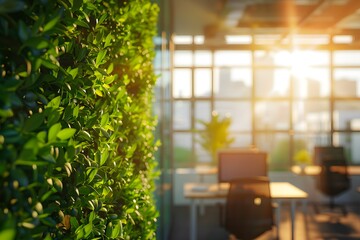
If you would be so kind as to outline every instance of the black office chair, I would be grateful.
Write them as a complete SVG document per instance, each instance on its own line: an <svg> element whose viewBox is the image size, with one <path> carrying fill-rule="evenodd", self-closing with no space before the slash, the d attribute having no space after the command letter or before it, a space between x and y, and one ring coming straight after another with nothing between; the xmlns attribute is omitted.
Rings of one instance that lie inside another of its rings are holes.
<svg viewBox="0 0 360 240"><path fill-rule="evenodd" d="M240 239L253 239L272 229L274 225L273 214L273 208L271 199L269 181L267 177L254 177L252 178L243 178L232 181L230 187L227 197L225 209L225 229L231 234Z"/></svg>
<svg viewBox="0 0 360 240"><path fill-rule="evenodd" d="M318 190L325 195L329 197L329 203L328 205L331 211L336 207L339 207L342 211L343 215L346 216L347 212L345 206L341 205L335 204L335 197L336 197L345 192L349 189L351 185L347 170L347 165L346 160L344 156L341 157L337 156L331 156L327 155L320 159L321 172L317 178L317 183L316 185ZM319 209L315 208L315 212L319 213Z"/></svg>

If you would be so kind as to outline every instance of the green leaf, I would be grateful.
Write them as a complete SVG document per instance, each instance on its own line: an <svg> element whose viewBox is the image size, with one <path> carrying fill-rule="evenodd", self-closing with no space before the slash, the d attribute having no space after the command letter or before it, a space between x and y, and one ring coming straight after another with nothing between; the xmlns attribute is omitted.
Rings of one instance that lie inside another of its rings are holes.
<svg viewBox="0 0 360 240"><path fill-rule="evenodd" d="M88 141L92 141L92 138L90 134L86 131L82 130L83 131L80 131L78 136L83 139L87 140Z"/></svg>
<svg viewBox="0 0 360 240"><path fill-rule="evenodd" d="M76 217L70 217L70 224L73 229L77 229L79 225L78 221L77 221Z"/></svg>
<svg viewBox="0 0 360 240"><path fill-rule="evenodd" d="M77 75L78 73L78 68L73 68L75 69L71 69L69 72L69 73L72 77L74 80Z"/></svg>
<svg viewBox="0 0 360 240"><path fill-rule="evenodd" d="M96 168L91 168L87 170L88 179L87 179L89 183L93 181L94 178L98 171L98 169Z"/></svg>
<svg viewBox="0 0 360 240"><path fill-rule="evenodd" d="M103 94L101 90L97 89L95 90L95 94L101 97L103 97Z"/></svg>
<svg viewBox="0 0 360 240"><path fill-rule="evenodd" d="M109 156L109 152L105 150L101 155L100 162L100 166L102 166L107 160Z"/></svg>
<svg viewBox="0 0 360 240"><path fill-rule="evenodd" d="M43 123L44 118L44 114L40 113L36 113L32 115L31 114L30 118L29 118L25 121L24 128L25 131L31 132L39 128L44 122Z"/></svg>
<svg viewBox="0 0 360 240"><path fill-rule="evenodd" d="M47 108L48 107L58 108L60 105L61 101L61 97L59 96L58 96L54 98L47 104Z"/></svg>
<svg viewBox="0 0 360 240"><path fill-rule="evenodd" d="M109 115L110 114L106 113L102 116L100 125L103 127L109 122Z"/></svg>
<svg viewBox="0 0 360 240"><path fill-rule="evenodd" d="M102 14L98 22L98 24L102 24L104 20L108 17L108 14L104 13L106 14Z"/></svg>
<svg viewBox="0 0 360 240"><path fill-rule="evenodd" d="M112 231L113 227L112 226L112 222L109 222L107 225L105 235L106 233L106 235L109 239L112 235Z"/></svg>
<svg viewBox="0 0 360 240"><path fill-rule="evenodd" d="M89 216L89 222L91 222L95 219L96 215L94 211L92 211Z"/></svg>
<svg viewBox="0 0 360 240"><path fill-rule="evenodd" d="M41 64L45 67L52 70L56 70L59 69L59 66L51 62L46 59L41 59Z"/></svg>
<svg viewBox="0 0 360 240"><path fill-rule="evenodd" d="M60 19L60 15L58 15L56 16L52 19L44 26L44 30L42 31L46 32L54 28L57 23L58 23Z"/></svg>
<svg viewBox="0 0 360 240"><path fill-rule="evenodd" d="M73 0L73 5L72 3L73 10L77 10L82 6L83 2L83 0Z"/></svg>
<svg viewBox="0 0 360 240"><path fill-rule="evenodd" d="M89 224L85 225L84 230L84 235L85 239L87 237L91 234L93 228L92 223L87 223Z"/></svg>
<svg viewBox="0 0 360 240"><path fill-rule="evenodd" d="M85 21L79 20L77 20L79 19L75 20L75 24L86 28L90 28L90 27Z"/></svg>
<svg viewBox="0 0 360 240"><path fill-rule="evenodd" d="M35 138L32 138L26 142L22 150L21 151L19 158L19 160L25 160L25 161L29 160L29 161L33 160L38 152L39 146L37 138L33 137Z"/></svg>
<svg viewBox="0 0 360 240"><path fill-rule="evenodd" d="M12 117L14 114L12 110L10 109L5 109L7 110L0 109L0 117L9 118L7 117Z"/></svg>
<svg viewBox="0 0 360 240"><path fill-rule="evenodd" d="M28 35L27 28L24 22L20 20L18 26L18 34L20 38L22 41L26 41L28 39Z"/></svg>
<svg viewBox="0 0 360 240"><path fill-rule="evenodd" d="M79 106L75 106L73 110L73 115L76 119L78 117L79 111Z"/></svg>
<svg viewBox="0 0 360 240"><path fill-rule="evenodd" d="M113 38L112 34L110 33L109 33L106 38L105 40L105 44L104 47L107 47L111 45L111 41Z"/></svg>
<svg viewBox="0 0 360 240"><path fill-rule="evenodd" d="M126 157L129 158L133 156L135 149L136 151L137 146L138 145L134 144L130 147L129 147L126 153Z"/></svg>
<svg viewBox="0 0 360 240"><path fill-rule="evenodd" d="M55 123L57 124L52 125L49 130L48 137L48 141L51 142L55 141L57 136L57 135L61 129L61 124L59 123Z"/></svg>
<svg viewBox="0 0 360 240"><path fill-rule="evenodd" d="M115 226L112 231L111 238L117 238L119 235L122 236L123 229L121 221L119 221Z"/></svg>
<svg viewBox="0 0 360 240"><path fill-rule="evenodd" d="M103 50L99 52L97 56L96 61L95 63L97 67L101 64L103 60L106 55L107 51L105 50Z"/></svg>
<svg viewBox="0 0 360 240"><path fill-rule="evenodd" d="M49 217L45 218L41 218L40 221L44 224L51 227L55 227L56 225L56 221L53 219Z"/></svg>
<svg viewBox="0 0 360 240"><path fill-rule="evenodd" d="M49 153L44 153L40 155L41 159L42 159L48 162L52 163L56 163L56 161L54 157L54 156Z"/></svg>
<svg viewBox="0 0 360 240"><path fill-rule="evenodd" d="M77 129L70 128L66 128L61 130L57 133L57 137L62 140L65 140L70 138L75 134L76 130Z"/></svg>
<svg viewBox="0 0 360 240"><path fill-rule="evenodd" d="M16 230L15 225L13 228L9 228L3 229L0 231L0 239L12 240L15 239L16 234Z"/></svg>
<svg viewBox="0 0 360 240"><path fill-rule="evenodd" d="M56 110L49 111L52 113L49 115L48 116L48 121L47 125L50 126L55 124L59 122L60 117L61 117L59 112L56 108Z"/></svg>
<svg viewBox="0 0 360 240"><path fill-rule="evenodd" d="M109 84L113 82L116 78L116 75L113 75L105 77L104 82L104 83Z"/></svg>
<svg viewBox="0 0 360 240"><path fill-rule="evenodd" d="M47 48L49 44L48 41L41 37L35 37L28 39L25 43L25 45L30 47L33 48L38 49L42 49Z"/></svg>

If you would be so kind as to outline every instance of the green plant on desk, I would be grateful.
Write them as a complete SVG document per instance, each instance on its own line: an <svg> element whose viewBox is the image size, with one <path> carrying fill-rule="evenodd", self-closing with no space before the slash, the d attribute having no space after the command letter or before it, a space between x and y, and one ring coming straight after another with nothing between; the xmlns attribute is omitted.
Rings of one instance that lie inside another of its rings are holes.
<svg viewBox="0 0 360 240"><path fill-rule="evenodd" d="M311 164L311 156L309 152L305 149L302 149L297 152L294 157L294 160L296 164L303 168L307 165Z"/></svg>
<svg viewBox="0 0 360 240"><path fill-rule="evenodd" d="M217 155L217 151L223 148L229 147L231 143L233 143L235 139L230 137L229 128L231 124L231 120L230 116L226 116L222 118L214 111L212 114L210 121L197 120L199 123L203 125L204 129L203 131L199 132L200 138L198 141L204 150L205 150L211 155L212 164L216 164Z"/></svg>

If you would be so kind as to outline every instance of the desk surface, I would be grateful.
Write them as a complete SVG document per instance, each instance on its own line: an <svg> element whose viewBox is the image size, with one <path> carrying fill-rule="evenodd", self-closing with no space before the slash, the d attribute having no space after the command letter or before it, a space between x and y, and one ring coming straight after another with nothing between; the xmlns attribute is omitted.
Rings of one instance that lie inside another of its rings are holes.
<svg viewBox="0 0 360 240"><path fill-rule="evenodd" d="M310 175L314 176L319 174L321 170L321 167L316 165L312 165L310 166L305 166L305 168L303 169L299 166L292 166L291 169L292 172L299 175ZM347 166L347 171L349 175L360 175L360 166Z"/></svg>
<svg viewBox="0 0 360 240"><path fill-rule="evenodd" d="M227 194L229 188L229 184L225 183L218 184L216 183L212 184L206 183L186 183L184 186L184 194L185 198L225 198ZM307 198L308 194L290 183L286 182L270 182L270 189L271 195L273 199L300 199Z"/></svg>

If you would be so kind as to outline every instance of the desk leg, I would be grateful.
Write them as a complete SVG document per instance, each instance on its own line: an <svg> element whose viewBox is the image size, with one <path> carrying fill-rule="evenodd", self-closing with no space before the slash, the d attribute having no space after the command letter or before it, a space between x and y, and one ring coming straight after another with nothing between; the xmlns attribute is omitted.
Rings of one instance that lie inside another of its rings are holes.
<svg viewBox="0 0 360 240"><path fill-rule="evenodd" d="M278 207L277 205L276 210L276 235L277 239L280 239L280 229L281 213L281 206L282 202L283 201L279 200L277 202Z"/></svg>
<svg viewBox="0 0 360 240"><path fill-rule="evenodd" d="M190 240L196 240L197 234L197 215L196 199L191 199L190 212Z"/></svg>
<svg viewBox="0 0 360 240"><path fill-rule="evenodd" d="M295 232L295 214L296 206L296 202L297 201L293 200L291 202L291 239L294 240Z"/></svg>

